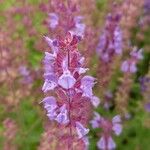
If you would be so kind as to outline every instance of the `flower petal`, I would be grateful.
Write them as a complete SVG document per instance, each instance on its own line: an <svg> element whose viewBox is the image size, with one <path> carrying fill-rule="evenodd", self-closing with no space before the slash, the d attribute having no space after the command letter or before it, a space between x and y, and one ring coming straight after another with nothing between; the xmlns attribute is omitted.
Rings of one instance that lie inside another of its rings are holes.
<svg viewBox="0 0 150 150"><path fill-rule="evenodd" d="M76 122L76 128L78 136L79 139L83 137L87 134L88 134L89 130L90 129L84 128L84 127L80 122Z"/></svg>
<svg viewBox="0 0 150 150"><path fill-rule="evenodd" d="M97 143L97 147L100 149L105 150L107 148L106 145L106 141L104 137L102 136L98 142Z"/></svg>
<svg viewBox="0 0 150 150"><path fill-rule="evenodd" d="M100 103L100 99L98 97L94 96L91 98L91 102L96 109Z"/></svg>
<svg viewBox="0 0 150 150"><path fill-rule="evenodd" d="M112 129L115 133L117 136L121 134L122 130L122 125L118 123L114 123Z"/></svg>
<svg viewBox="0 0 150 150"><path fill-rule="evenodd" d="M111 150L116 148L116 144L115 143L111 137L109 137L108 140L108 145L107 146L108 150Z"/></svg>
<svg viewBox="0 0 150 150"><path fill-rule="evenodd" d="M76 79L71 75L70 71L66 71L62 74L63 75L59 77L58 84L64 88L65 89L69 89L73 87L76 81Z"/></svg>

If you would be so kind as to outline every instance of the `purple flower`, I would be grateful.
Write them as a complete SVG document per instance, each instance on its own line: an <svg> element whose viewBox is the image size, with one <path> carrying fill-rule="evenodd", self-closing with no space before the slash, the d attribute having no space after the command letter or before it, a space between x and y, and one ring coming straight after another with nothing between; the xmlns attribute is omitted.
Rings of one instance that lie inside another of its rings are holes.
<svg viewBox="0 0 150 150"><path fill-rule="evenodd" d="M56 89L54 88L57 87L57 84L53 78L47 78L49 79L45 79L45 81L43 85L42 90L43 92L47 92L51 90L52 90Z"/></svg>
<svg viewBox="0 0 150 150"><path fill-rule="evenodd" d="M85 28L85 24L81 23L81 22L83 18L82 16L78 16L74 18L75 26L75 27L76 28L72 29L71 33L72 32L76 35L82 37L84 36Z"/></svg>
<svg viewBox="0 0 150 150"><path fill-rule="evenodd" d="M81 67L77 69L78 73L81 74L87 73L85 72L89 70L88 68L83 68Z"/></svg>
<svg viewBox="0 0 150 150"><path fill-rule="evenodd" d="M113 125L112 129L115 133L116 135L120 135L122 131L121 119L119 115L118 115L114 117L113 117L112 121L112 125Z"/></svg>
<svg viewBox="0 0 150 150"><path fill-rule="evenodd" d="M150 103L146 103L148 104L145 104L145 110L148 112L150 112Z"/></svg>
<svg viewBox="0 0 150 150"><path fill-rule="evenodd" d="M130 51L130 56L131 56L136 59L139 60L143 59L143 55L142 52L143 50L142 49L138 50L137 49L135 46L131 52Z"/></svg>
<svg viewBox="0 0 150 150"><path fill-rule="evenodd" d="M76 122L76 128L79 140L81 138L83 138L87 133L88 135L89 129L85 128L80 122Z"/></svg>
<svg viewBox="0 0 150 150"><path fill-rule="evenodd" d="M26 66L20 66L19 68L20 74L24 76L28 76L29 74L29 69L28 71Z"/></svg>
<svg viewBox="0 0 150 150"><path fill-rule="evenodd" d="M50 28L55 29L58 24L59 20L59 18L57 14L55 13L51 13L47 14L49 15L49 24Z"/></svg>
<svg viewBox="0 0 150 150"><path fill-rule="evenodd" d="M87 120L85 116L89 116L83 113L87 113L91 108L87 108L87 104L92 103L94 107L98 106L100 102L99 98L93 95L92 89L95 83L95 78L88 76L82 75L89 69L84 67L84 59L78 51L77 46L78 43L77 36L72 34L68 32L65 37L59 37L56 43L52 40L46 37L46 42L47 40L49 47L52 49L53 53L46 52L44 59L44 66L45 70L44 75L44 83L42 89L44 93L49 94L54 93L55 97L55 101L43 99L44 107L47 111L47 115L50 120L54 120L65 128L71 128L74 130L76 130L78 138L81 139L86 148L88 145L88 140L85 135L90 131L82 125L87 124ZM52 99L50 96L48 99ZM75 138L74 136L70 138ZM57 99L57 104L56 102Z"/></svg>
<svg viewBox="0 0 150 150"><path fill-rule="evenodd" d="M118 27L120 26L116 27L115 31L114 32L114 40L115 38L114 45L115 53L117 54L121 54L122 52L122 33L120 28Z"/></svg>
<svg viewBox="0 0 150 150"><path fill-rule="evenodd" d="M131 58L127 60L123 61L122 65L121 66L121 71L124 72L135 73L137 70L137 66L136 66L139 60L143 59L142 50L142 49L139 50L139 52L135 46L133 49L134 50L130 52L130 54Z"/></svg>
<svg viewBox="0 0 150 150"><path fill-rule="evenodd" d="M106 119L102 117L97 113L95 111L94 115L95 113L94 119L89 123L91 123L93 128L98 128L98 127L102 128L102 135L100 139L97 143L97 147L100 149L106 150L105 149L111 150L116 148L116 145L112 138L112 133L113 133L118 136L122 131L121 119L119 115L116 116L111 120Z"/></svg>
<svg viewBox="0 0 150 150"><path fill-rule="evenodd" d="M90 121L90 122L92 126L92 128L99 128L100 127L101 117L97 112L94 112L94 116L95 115L93 119L93 120Z"/></svg>
<svg viewBox="0 0 150 150"><path fill-rule="evenodd" d="M135 73L137 70L136 64L133 60L133 62L128 61L124 61L121 66L121 70L122 72L126 72Z"/></svg>
<svg viewBox="0 0 150 150"><path fill-rule="evenodd" d="M97 145L98 148L102 150L107 150L105 149L110 150L112 150L116 148L116 144L115 143L111 137L111 136L106 138L105 136L102 136L98 142Z"/></svg>
<svg viewBox="0 0 150 150"><path fill-rule="evenodd" d="M139 79L142 92L146 92L148 89L150 82L150 77L146 77L148 76L144 77L140 77Z"/></svg>
<svg viewBox="0 0 150 150"><path fill-rule="evenodd" d="M80 87L83 91L83 96L85 96L91 98L92 98L93 94L92 89L95 83L94 82L95 80L96 79L90 76L84 76L81 80L81 87Z"/></svg>
<svg viewBox="0 0 150 150"><path fill-rule="evenodd" d="M45 36L45 39L48 45L51 49L53 53L54 54L50 54L54 57L55 57L57 52L58 52L57 41L58 40L53 39L55 40L50 39L49 37Z"/></svg>
<svg viewBox="0 0 150 150"><path fill-rule="evenodd" d="M64 72L62 75L63 76L60 76L58 80L58 84L64 88L65 89L69 89L73 87L76 81L75 79L71 74L69 70L65 71Z"/></svg>
<svg viewBox="0 0 150 150"><path fill-rule="evenodd" d="M66 110L66 105L65 104L60 108L60 112L57 116L55 120L59 123L62 124L67 124L69 122L68 113L67 108Z"/></svg>
<svg viewBox="0 0 150 150"><path fill-rule="evenodd" d="M111 61L113 55L114 57L114 54L119 54L119 56L122 52L122 32L119 26L119 23L120 19L118 19L119 14L109 14L107 18L106 24L102 34L100 37L97 49L97 53L98 55L102 60L102 61L106 62Z"/></svg>
<svg viewBox="0 0 150 150"><path fill-rule="evenodd" d="M29 84L32 83L33 79L31 75L30 76L30 71L28 70L26 66L20 66L19 69L19 71L23 78L22 78L21 82L25 84Z"/></svg>
<svg viewBox="0 0 150 150"><path fill-rule="evenodd" d="M49 97L44 98L42 102L44 103L44 107L47 111L47 116L48 116L50 120L54 120L57 115L56 110L57 106L58 108L55 97L51 96Z"/></svg>
<svg viewBox="0 0 150 150"><path fill-rule="evenodd" d="M98 107L100 103L100 99L98 97L94 96L91 98L91 102L96 109Z"/></svg>
<svg viewBox="0 0 150 150"><path fill-rule="evenodd" d="M82 139L85 145L85 150L88 150L89 142L89 138L86 136L85 135Z"/></svg>

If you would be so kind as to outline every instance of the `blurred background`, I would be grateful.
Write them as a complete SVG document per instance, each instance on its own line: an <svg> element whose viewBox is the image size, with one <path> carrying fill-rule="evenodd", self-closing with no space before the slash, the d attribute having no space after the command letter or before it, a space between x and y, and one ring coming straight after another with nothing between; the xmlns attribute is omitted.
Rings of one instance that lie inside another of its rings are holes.
<svg viewBox="0 0 150 150"><path fill-rule="evenodd" d="M0 0L0 150L51 150L50 143L51 138L49 138L47 129L50 123L46 116L45 112L40 103L44 96L41 90L43 79L42 60L44 55L44 51L48 48L43 36L46 35L52 36L52 33L48 26L48 13L54 11L51 7L51 1L47 0ZM101 114L107 117L111 117L118 113L125 113L126 117L123 123L123 133L118 137L113 137L117 145L117 150L150 150L150 73L149 69L150 57L150 0L117 0L115 1L118 6L117 11L121 12L122 18L120 25L123 31L124 41L124 56L120 58L117 58L113 65L111 77L109 80L109 86L103 88L99 82L94 89L95 93L103 99L112 100L109 110L100 107L95 109ZM88 73L96 77L97 77L100 83L103 78L97 76L98 64L99 60L96 54L96 49L99 38L105 25L106 17L112 10L113 0L86 0L80 1L76 0L80 5L80 13L85 18L84 22L87 26L88 32L87 37L90 39L85 39L79 46L82 54L86 56L87 60L87 66L92 70ZM124 82L127 82L121 72L116 67L121 61L125 59L129 52L127 45L131 45L130 44L143 49L144 58L138 65L138 70L136 74L132 76L128 82L130 88L125 90ZM90 150L96 150L96 143L99 137L96 133L102 130L91 130L89 135L90 137ZM116 103L121 104L116 99L124 99L128 99L128 104L122 104L125 106L119 106L115 107ZM106 104L102 99L102 105ZM87 42L91 44L86 47ZM105 90L104 94L100 92Z"/></svg>

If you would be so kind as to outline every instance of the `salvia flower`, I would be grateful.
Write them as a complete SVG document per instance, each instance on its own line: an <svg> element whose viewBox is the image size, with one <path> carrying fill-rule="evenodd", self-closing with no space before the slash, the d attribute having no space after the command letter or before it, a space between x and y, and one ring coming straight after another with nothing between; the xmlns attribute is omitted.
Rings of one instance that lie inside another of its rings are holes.
<svg viewBox="0 0 150 150"><path fill-rule="evenodd" d="M33 80L30 72L27 68L27 67L23 65L21 66L20 66L18 70L19 70L19 72L22 77L22 78L21 82L25 84L29 84L32 83Z"/></svg>
<svg viewBox="0 0 150 150"><path fill-rule="evenodd" d="M143 49L137 50L137 49L135 46L134 48L130 53L130 58L124 61L123 62L121 66L121 71L124 72L135 73L137 70L137 66L136 66L139 60L143 59L142 50Z"/></svg>
<svg viewBox="0 0 150 150"><path fill-rule="evenodd" d="M86 24L82 23L83 17L77 15L77 10L78 12L77 6L73 1L68 3L63 2L61 1L57 1L59 2L52 1L53 12L51 13L49 13L48 26L49 24L50 29L54 30L55 29L59 31L64 33L64 31L66 32L70 32L78 36L83 37L84 35L85 29L85 25Z"/></svg>
<svg viewBox="0 0 150 150"><path fill-rule="evenodd" d="M105 28L101 36L100 35L99 43L97 49L97 53L101 59L102 61L106 62L111 61L111 59L114 55L115 54L121 54L122 52L122 32L119 26L120 18L121 18L119 13L118 15L117 13L115 14L110 14L108 15L106 23Z"/></svg>
<svg viewBox="0 0 150 150"><path fill-rule="evenodd" d="M57 14L53 13L49 13L49 24L50 28L55 29L59 22L59 19Z"/></svg>
<svg viewBox="0 0 150 150"><path fill-rule="evenodd" d="M65 37L59 37L54 40L49 39L51 38L46 37L46 41L52 50L52 53L48 52L45 52L44 63L44 70L45 68L44 78L45 80L42 89L44 93L49 93L53 92L57 95L53 96L48 96L42 101L47 112L47 115L51 121L55 121L60 124L70 128L70 136L71 138L75 136L82 140L86 146L87 142L88 144L86 135L90 131L86 127L88 120L88 113L86 114L84 113L89 111L90 107L89 107L91 102L95 108L99 105L100 101L98 97L94 96L92 89L95 83L95 79L91 76L84 76L84 73L89 69L84 67L84 57L82 57L77 48L77 45L80 40L77 35L71 34L73 33L68 32ZM73 131L77 131L75 135Z"/></svg>
<svg viewBox="0 0 150 150"><path fill-rule="evenodd" d="M121 119L119 115L116 116L111 120L106 119L102 117L97 113L95 111L95 115L93 119L94 120L90 120L92 121L90 122L93 128L102 128L102 130L101 137L97 143L97 147L102 150L111 150L116 148L116 145L113 139L112 138L112 133L118 136L121 134L122 130Z"/></svg>

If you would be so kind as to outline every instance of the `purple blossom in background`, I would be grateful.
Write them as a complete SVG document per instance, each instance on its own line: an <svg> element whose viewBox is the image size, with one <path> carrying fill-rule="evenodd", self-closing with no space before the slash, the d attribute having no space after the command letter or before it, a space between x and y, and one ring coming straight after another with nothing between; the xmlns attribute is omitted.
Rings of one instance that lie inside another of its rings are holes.
<svg viewBox="0 0 150 150"><path fill-rule="evenodd" d="M150 112L150 102L148 103L146 103L145 106L145 110L148 112Z"/></svg>
<svg viewBox="0 0 150 150"><path fill-rule="evenodd" d="M144 10L146 14L150 14L150 1L149 0L145 0L144 5Z"/></svg>
<svg viewBox="0 0 150 150"><path fill-rule="evenodd" d="M135 46L134 48L130 53L130 58L122 62L121 69L122 73L123 72L135 73L137 70L137 66L136 66L139 60L143 59L142 50L143 49L137 50L137 49Z"/></svg>
<svg viewBox="0 0 150 150"><path fill-rule="evenodd" d="M141 90L142 92L146 92L147 90L150 85L150 77L141 77L139 78Z"/></svg>
<svg viewBox="0 0 150 150"><path fill-rule="evenodd" d="M111 106L111 101L113 97L113 95L111 91L106 91L105 94L104 101L105 99L104 103L104 107L107 111Z"/></svg>
<svg viewBox="0 0 150 150"><path fill-rule="evenodd" d="M102 61L106 62L111 61L111 57L112 58L114 54L119 54L119 56L122 52L122 32L119 26L120 19L120 17L121 19L120 14L109 14L107 18L106 24L102 34L100 37L99 43L97 48L97 52L98 56L102 59Z"/></svg>
<svg viewBox="0 0 150 150"><path fill-rule="evenodd" d="M50 28L55 29L59 22L59 18L57 14L53 13L49 13L48 16L49 14L49 24Z"/></svg>
<svg viewBox="0 0 150 150"><path fill-rule="evenodd" d="M71 32L72 32L76 35L82 37L84 36L85 31L85 27L86 27L84 23L82 23L83 17L81 16L77 16L76 18L75 16L74 23L75 21L75 25L74 29L71 30Z"/></svg>
<svg viewBox="0 0 150 150"><path fill-rule="evenodd" d="M30 72L27 68L26 66L20 66L19 68L19 72L22 77L22 81L21 82L25 84L29 84L32 83L33 80L30 74Z"/></svg>
<svg viewBox="0 0 150 150"><path fill-rule="evenodd" d="M112 138L112 133L113 133L118 136L121 134L122 130L121 119L119 115L115 116L111 121L106 119L102 117L97 113L95 111L95 115L93 119L94 120L90 120L92 121L90 122L93 128L102 128L102 132L101 136L102 135L98 142L97 141L97 146L98 148L103 150L108 149L106 150L111 150L116 148L116 145L113 139Z"/></svg>

